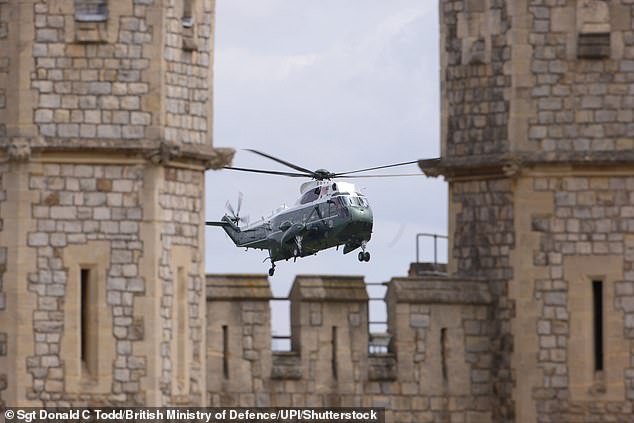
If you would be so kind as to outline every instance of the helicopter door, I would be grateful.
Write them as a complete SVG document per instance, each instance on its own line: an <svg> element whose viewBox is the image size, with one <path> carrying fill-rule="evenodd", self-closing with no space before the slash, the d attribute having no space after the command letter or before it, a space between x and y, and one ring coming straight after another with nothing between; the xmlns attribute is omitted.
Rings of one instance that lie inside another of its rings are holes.
<svg viewBox="0 0 634 423"><path fill-rule="evenodd" d="M337 208L332 200L328 200L328 201L320 205L321 218L323 219L323 224L330 228L334 227L333 226L333 219L337 214Z"/></svg>
<svg viewBox="0 0 634 423"><path fill-rule="evenodd" d="M341 207L340 203L339 198L335 197L328 201L328 211L327 215L329 218L333 218L337 216L340 213Z"/></svg>

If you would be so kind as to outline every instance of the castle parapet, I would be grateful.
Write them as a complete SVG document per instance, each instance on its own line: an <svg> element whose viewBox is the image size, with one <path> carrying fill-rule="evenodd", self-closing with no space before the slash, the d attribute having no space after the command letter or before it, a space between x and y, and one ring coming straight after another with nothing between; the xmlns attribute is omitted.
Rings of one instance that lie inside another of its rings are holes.
<svg viewBox="0 0 634 423"><path fill-rule="evenodd" d="M488 283L481 281L472 281L455 278L449 278L445 276L430 276L423 278L419 277L401 278L393 278L388 285L388 289L386 295L386 300L388 304L392 303L427 304L459 304L488 305L492 300L488 287Z"/></svg>
<svg viewBox="0 0 634 423"><path fill-rule="evenodd" d="M430 276L414 278L393 278L388 285L386 296L388 315L388 328L392 338L390 349L396 356L396 376L402 390L425 396L458 397L464 399L463 409L488 421L487 394L491 392L491 355L489 346L492 327L488 312L491 299L487 282L466 280L441 276Z"/></svg>
<svg viewBox="0 0 634 423"><path fill-rule="evenodd" d="M207 379L211 384L208 388L210 404L237 405L253 405L254 393L263 390L263 379L268 379L270 374L271 352L271 317L269 301L272 297L270 286L266 275L242 274L244 275L208 275L206 279L207 301L207 355L208 359Z"/></svg>
<svg viewBox="0 0 634 423"><path fill-rule="evenodd" d="M318 393L335 392L352 394L355 390L355 384L361 383L366 377L368 344L368 297L363 277L349 276L297 276L290 293L291 307L292 351L299 355L304 379L309 381L309 392ZM336 406L341 404L330 404Z"/></svg>
<svg viewBox="0 0 634 423"><path fill-rule="evenodd" d="M364 406L387 407L387 421L427 421L449 415L455 421L491 421L492 363L490 340L494 329L490 309L491 298L488 282L450 278L440 275L391 279L386 295L388 314L388 333L381 335L390 340L388 352L369 353L368 312L368 296L363 277L349 276L297 276L290 293L291 352L271 351L271 338L269 301L271 294L266 275L207 275L208 322L208 390L210 406L308 406L347 407Z"/></svg>

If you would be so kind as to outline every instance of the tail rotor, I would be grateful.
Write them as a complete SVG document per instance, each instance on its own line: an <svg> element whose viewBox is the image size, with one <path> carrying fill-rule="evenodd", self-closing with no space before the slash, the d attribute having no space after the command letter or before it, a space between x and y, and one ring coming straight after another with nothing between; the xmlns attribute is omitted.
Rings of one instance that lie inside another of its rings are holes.
<svg viewBox="0 0 634 423"><path fill-rule="evenodd" d="M227 200L226 207L227 211L228 211L227 215L231 220L233 222L237 225L241 223L248 223L248 218L240 217L240 213L244 196L242 192L239 192L238 197L237 203L237 207L234 209L230 202Z"/></svg>

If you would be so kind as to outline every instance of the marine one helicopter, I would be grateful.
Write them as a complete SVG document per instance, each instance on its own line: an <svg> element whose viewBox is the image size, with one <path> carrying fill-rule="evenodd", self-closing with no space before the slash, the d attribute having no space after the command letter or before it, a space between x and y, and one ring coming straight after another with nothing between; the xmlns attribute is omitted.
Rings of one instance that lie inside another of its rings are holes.
<svg viewBox="0 0 634 423"><path fill-rule="evenodd" d="M275 262L313 255L322 250L343 245L343 255L360 248L357 259L362 262L368 262L371 254L365 250L372 234L373 218L368 201L364 195L357 190L354 184L348 182L334 181L334 179L366 177L414 176L410 174L404 175L352 175L364 172L417 163L417 161L404 162L346 172L334 173L324 169L310 170L258 151L249 149L249 151L282 164L297 172L290 172L234 167L230 166L224 168L231 170L292 177L311 178L311 181L303 183L300 188L301 196L293 207L281 206L270 216L252 224L239 225L245 221L240 215L242 196L239 196L236 210L227 202L228 213L224 215L220 221L208 221L205 225L222 227L236 246L264 250L268 250L271 267L268 273L273 277L275 270Z"/></svg>

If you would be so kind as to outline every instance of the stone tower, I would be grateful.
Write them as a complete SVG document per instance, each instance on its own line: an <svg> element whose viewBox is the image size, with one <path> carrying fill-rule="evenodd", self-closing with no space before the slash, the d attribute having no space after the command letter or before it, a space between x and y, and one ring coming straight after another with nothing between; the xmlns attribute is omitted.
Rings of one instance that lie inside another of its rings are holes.
<svg viewBox="0 0 634 423"><path fill-rule="evenodd" d="M231 151L212 148L212 84L214 0L44 0L4 1L0 1L0 302L0 406L137 404L148 405L203 405L205 389L205 309L203 251L204 170L223 166L231 159Z"/></svg>
<svg viewBox="0 0 634 423"><path fill-rule="evenodd" d="M523 0L446 0L440 1L442 112L442 158L420 162L427 175L443 175L449 182L450 273L488 280L492 297L493 336L489 347L493 355L491 406L493 422L632 421L634 397L634 5L630 0L599 1L593 0L527 1Z"/></svg>

